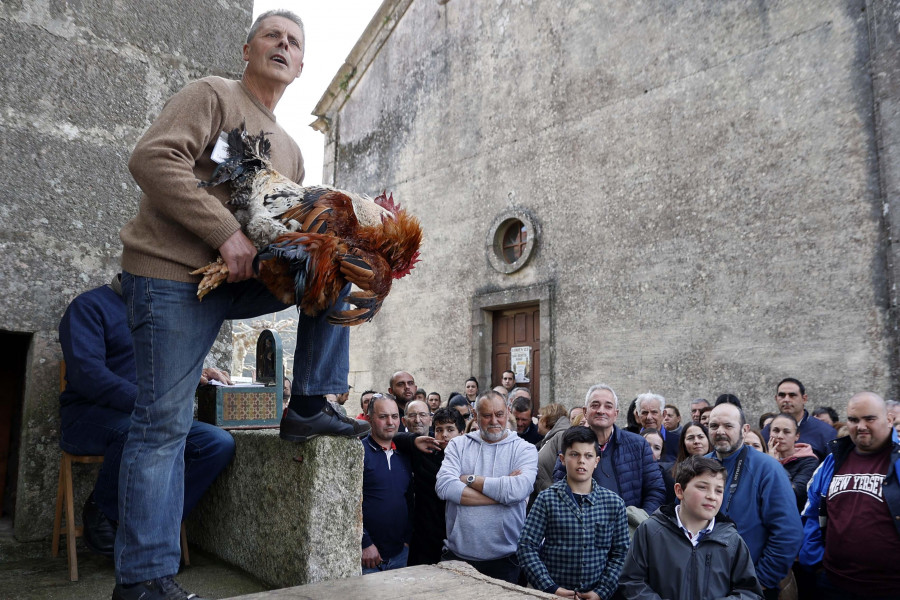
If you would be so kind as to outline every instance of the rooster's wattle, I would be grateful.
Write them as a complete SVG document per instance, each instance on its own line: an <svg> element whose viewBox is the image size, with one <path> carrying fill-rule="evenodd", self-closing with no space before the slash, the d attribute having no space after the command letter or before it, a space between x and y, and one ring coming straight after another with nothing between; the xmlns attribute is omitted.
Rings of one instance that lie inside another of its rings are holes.
<svg viewBox="0 0 900 600"><path fill-rule="evenodd" d="M418 260L422 234L419 222L383 193L375 199L326 186L303 187L275 171L269 161L270 145L263 132L254 137L241 128L235 128L228 136L229 158L216 169L210 181L198 184L205 187L231 182L232 187L230 204L237 207L235 214L245 233L259 251L255 261L259 279L283 302L297 305L308 315L315 316L334 304L348 280L361 288L349 294L344 300L356 308L331 313L327 319L334 324L349 326L369 321L375 316L390 291L392 281L408 274ZM198 287L197 297L201 298L227 278L228 270L220 256L217 261L193 272L204 276Z"/></svg>

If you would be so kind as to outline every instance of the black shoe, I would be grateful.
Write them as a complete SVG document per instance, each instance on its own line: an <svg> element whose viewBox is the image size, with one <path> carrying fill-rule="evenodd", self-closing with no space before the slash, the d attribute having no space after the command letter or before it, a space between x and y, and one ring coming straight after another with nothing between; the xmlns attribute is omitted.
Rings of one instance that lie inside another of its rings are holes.
<svg viewBox="0 0 900 600"><path fill-rule="evenodd" d="M325 435L362 438L370 432L370 426L368 422L345 417L336 412L330 403L326 403L319 413L311 417L302 417L290 408L284 413L280 425L280 437L286 441L297 442L304 442L319 435Z"/></svg>
<svg viewBox="0 0 900 600"><path fill-rule="evenodd" d="M116 584L111 600L205 600L195 594L188 593L170 576L127 586Z"/></svg>
<svg viewBox="0 0 900 600"><path fill-rule="evenodd" d="M82 512L83 536L86 546L94 553L111 558L113 558L116 533L116 524L105 516L96 504L92 493L87 499Z"/></svg>

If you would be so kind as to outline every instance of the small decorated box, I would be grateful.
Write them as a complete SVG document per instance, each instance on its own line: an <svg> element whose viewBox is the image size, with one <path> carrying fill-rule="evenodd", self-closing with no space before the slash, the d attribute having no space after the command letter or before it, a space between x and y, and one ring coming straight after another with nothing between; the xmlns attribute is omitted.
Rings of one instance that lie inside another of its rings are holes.
<svg viewBox="0 0 900 600"><path fill-rule="evenodd" d="M259 335L256 351L256 385L228 386L209 385L200 387L197 392L198 406L198 420L229 429L244 429L274 427L279 426L282 413L283 391L283 356L281 339L277 332L266 329Z"/></svg>

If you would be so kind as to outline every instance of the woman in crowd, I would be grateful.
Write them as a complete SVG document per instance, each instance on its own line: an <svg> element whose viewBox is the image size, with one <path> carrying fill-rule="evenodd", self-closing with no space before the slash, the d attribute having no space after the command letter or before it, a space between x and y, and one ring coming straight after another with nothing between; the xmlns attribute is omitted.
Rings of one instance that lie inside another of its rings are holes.
<svg viewBox="0 0 900 600"><path fill-rule="evenodd" d="M743 437L744 443L754 449L763 453L768 453L769 449L765 439L760 431L755 429L750 429Z"/></svg>
<svg viewBox="0 0 900 600"><path fill-rule="evenodd" d="M465 385L465 395L470 405L470 406L474 406L475 401L477 398L479 391L479 383L475 377L471 377L466 380Z"/></svg>
<svg viewBox="0 0 900 600"><path fill-rule="evenodd" d="M657 429L650 428L645 430L640 434L648 443L659 466L666 490L666 497L664 503L666 505L675 503L676 497L674 489L675 480L672 473L673 463L659 463L660 458L663 453L665 443L660 433Z"/></svg>
<svg viewBox="0 0 900 600"><path fill-rule="evenodd" d="M798 425L794 417L789 414L782 413L775 417L770 426L769 453L783 464L790 480L797 500L798 510L802 511L807 499L807 485L819 463L809 444L798 443L799 436Z"/></svg>
<svg viewBox="0 0 900 600"><path fill-rule="evenodd" d="M688 457L697 455L702 456L709 453L712 448L707 428L703 425L689 424L683 427L679 442L679 450L677 458L670 471L670 476L674 478L678 465Z"/></svg>
<svg viewBox="0 0 900 600"><path fill-rule="evenodd" d="M702 407L699 418L699 423L705 428L707 429L711 411L714 407L710 406Z"/></svg>

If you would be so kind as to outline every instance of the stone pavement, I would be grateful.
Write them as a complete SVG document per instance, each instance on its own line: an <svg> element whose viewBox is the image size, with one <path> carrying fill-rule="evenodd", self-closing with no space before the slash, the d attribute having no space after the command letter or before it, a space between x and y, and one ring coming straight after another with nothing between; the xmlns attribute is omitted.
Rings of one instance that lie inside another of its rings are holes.
<svg viewBox="0 0 900 600"><path fill-rule="evenodd" d="M525 600L531 598L556 598L551 595L532 589L524 588L484 576L465 563L453 561L431 566L418 566L355 577L333 580L236 597L232 600L312 600L332 600L336 598L364 598L368 600L394 600L430 598L451 598L455 600L464 600L488 598L492 600Z"/></svg>
<svg viewBox="0 0 900 600"><path fill-rule="evenodd" d="M8 519L2 519L0 523L0 600L110 600L115 580L113 566L110 560L91 554L79 539L77 547L78 557L79 581L70 583L64 548L56 559L51 556L49 542L18 543L12 538L11 529ZM263 591L268 588L252 577L198 550L191 548L191 566L184 569L177 579L188 590L202 592L206 598L217 599Z"/></svg>

